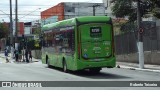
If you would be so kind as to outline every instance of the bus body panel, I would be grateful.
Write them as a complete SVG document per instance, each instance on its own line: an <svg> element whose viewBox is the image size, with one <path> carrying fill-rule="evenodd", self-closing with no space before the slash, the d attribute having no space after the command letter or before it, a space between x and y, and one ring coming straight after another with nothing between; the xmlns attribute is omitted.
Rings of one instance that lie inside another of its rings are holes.
<svg viewBox="0 0 160 90"><path fill-rule="evenodd" d="M62 44L57 46L56 44L58 44L57 42L50 47L46 46L45 45L42 49L42 63L47 63L46 56L48 56L48 58L50 65L57 67L63 68L63 61L64 59L67 64L67 69L70 70L74 70L72 71L87 69L92 68L111 67L115 67L116 61L114 54L113 47L113 37L112 32L113 34L111 19L105 16L93 16L89 17L80 17L72 19L61 21L54 24L46 25L41 29L45 28L44 29L44 32L46 32L46 37L48 37L48 32L50 32L50 30L55 38L60 37L60 34L65 35L69 30L71 26L74 26L74 28L72 28L73 33L74 33L73 37L74 39L72 43L72 45L74 41L74 45L70 47L74 47L74 51L73 49L72 52L68 53L67 50L64 49L68 48L64 45L65 43ZM63 36L63 40L61 41L65 41ZM56 37L57 33L59 36ZM98 29L102 31L97 31ZM85 56L87 53L87 57Z"/></svg>
<svg viewBox="0 0 160 90"><path fill-rule="evenodd" d="M111 30L111 25L100 23L96 24L96 23L92 24L84 25L79 26L79 32L80 36L79 34L80 41L79 39L80 43L79 41L81 48L80 46L81 50L81 55L82 53L81 57L88 59L93 58L91 59L97 58L101 58L108 57L112 55L112 47Z"/></svg>
<svg viewBox="0 0 160 90"><path fill-rule="evenodd" d="M104 59L94 59L91 61L86 61L78 60L77 63L77 70L81 70L85 69L94 68L105 67L112 68L116 66L116 61L115 57L111 57L113 58L106 59L102 58Z"/></svg>

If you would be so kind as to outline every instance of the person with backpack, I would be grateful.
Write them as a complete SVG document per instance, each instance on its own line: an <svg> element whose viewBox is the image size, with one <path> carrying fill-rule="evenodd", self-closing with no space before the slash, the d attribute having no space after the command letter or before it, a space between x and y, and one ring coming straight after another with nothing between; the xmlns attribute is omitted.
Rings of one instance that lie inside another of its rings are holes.
<svg viewBox="0 0 160 90"><path fill-rule="evenodd" d="M9 61L8 56L8 50L6 48L5 51L6 63L10 62Z"/></svg>
<svg viewBox="0 0 160 90"><path fill-rule="evenodd" d="M18 50L15 50L15 58L16 62L20 61L18 60L19 54Z"/></svg>

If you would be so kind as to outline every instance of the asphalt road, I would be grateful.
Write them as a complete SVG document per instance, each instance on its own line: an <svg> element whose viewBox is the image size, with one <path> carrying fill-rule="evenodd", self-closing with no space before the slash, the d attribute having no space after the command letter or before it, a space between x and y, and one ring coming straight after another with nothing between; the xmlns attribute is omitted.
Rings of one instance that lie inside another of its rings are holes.
<svg viewBox="0 0 160 90"><path fill-rule="evenodd" d="M98 74L92 74L87 71L75 72L64 73L61 69L55 68L46 68L48 67L40 62L34 62L32 63L0 63L0 81L160 81L160 73L155 72L143 71L134 70L118 68L107 69L107 68L102 69L102 71ZM157 87L116 87L54 87L46 88L42 87L44 88L29 88L32 90L32 89L37 90L35 89L40 90L44 89L47 90L54 90L52 89L59 90L89 90L118 90L132 90L136 89L141 90L151 90L149 89L155 90L159 90L159 88ZM7 90L15 90L19 89L21 90L26 89L28 90L28 88L0 88L0 89Z"/></svg>

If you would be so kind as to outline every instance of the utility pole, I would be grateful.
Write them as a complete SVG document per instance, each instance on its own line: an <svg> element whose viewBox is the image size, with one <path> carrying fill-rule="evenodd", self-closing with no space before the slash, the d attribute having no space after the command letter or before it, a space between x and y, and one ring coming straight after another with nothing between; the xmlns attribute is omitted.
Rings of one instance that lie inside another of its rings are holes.
<svg viewBox="0 0 160 90"><path fill-rule="evenodd" d="M143 30L140 25L141 23L141 19L140 6L140 0L137 0L137 19L138 33L138 46L139 60L139 68L143 69L144 67L144 57L143 44Z"/></svg>
<svg viewBox="0 0 160 90"><path fill-rule="evenodd" d="M13 44L13 28L12 15L12 0L10 0L10 44L14 45Z"/></svg>
<svg viewBox="0 0 160 90"><path fill-rule="evenodd" d="M93 8L93 16L95 16L96 7L97 7L101 6L97 4L92 6Z"/></svg>
<svg viewBox="0 0 160 90"><path fill-rule="evenodd" d="M19 50L18 49L18 42L17 38L18 28L18 9L17 0L15 0L15 49Z"/></svg>
<svg viewBox="0 0 160 90"><path fill-rule="evenodd" d="M18 9L17 0L15 0L15 41L17 44L17 39L18 27Z"/></svg>

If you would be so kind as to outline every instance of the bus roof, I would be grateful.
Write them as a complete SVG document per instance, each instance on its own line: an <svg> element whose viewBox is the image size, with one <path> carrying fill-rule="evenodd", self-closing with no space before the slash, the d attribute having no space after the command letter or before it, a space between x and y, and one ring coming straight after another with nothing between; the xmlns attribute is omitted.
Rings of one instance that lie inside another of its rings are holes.
<svg viewBox="0 0 160 90"><path fill-rule="evenodd" d="M68 26L73 26L74 25L87 23L96 22L111 23L111 18L107 16L84 16L80 17L77 17L70 19L63 20L58 22L45 25L42 27L42 31L46 31L51 30L55 28L58 28Z"/></svg>

